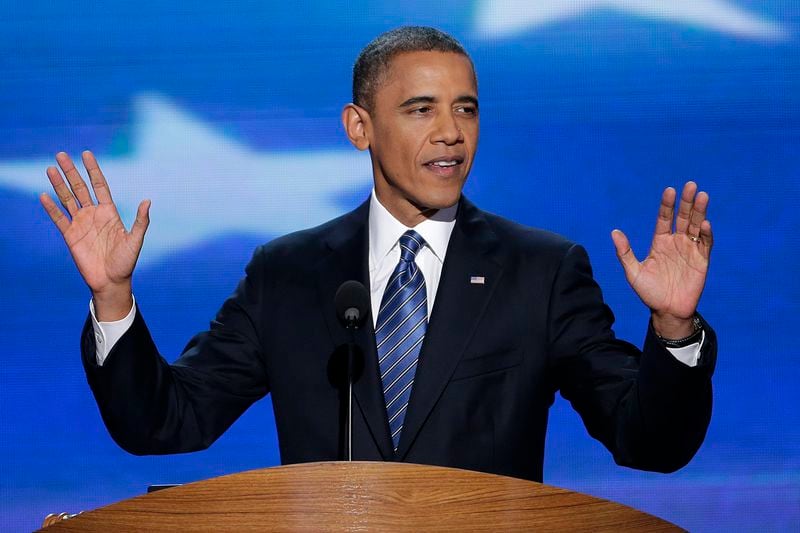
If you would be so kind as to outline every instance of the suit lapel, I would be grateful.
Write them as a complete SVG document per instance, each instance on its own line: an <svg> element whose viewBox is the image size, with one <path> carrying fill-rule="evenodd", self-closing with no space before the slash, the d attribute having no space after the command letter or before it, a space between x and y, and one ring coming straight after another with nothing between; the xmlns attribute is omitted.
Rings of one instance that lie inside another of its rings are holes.
<svg viewBox="0 0 800 533"><path fill-rule="evenodd" d="M449 243L434 306L423 345L398 449L397 460L403 460L428 416L437 402L471 339L502 273L502 266L496 253L497 239L480 211L466 199L462 197L456 224ZM471 283L471 276L483 276L484 283Z"/></svg>
<svg viewBox="0 0 800 533"><path fill-rule="evenodd" d="M334 298L337 289L343 282L351 279L362 282L369 289L368 250L368 228L369 200L354 211L335 222L326 242L331 252L318 264L318 285L319 301L331 335L337 346L348 342L348 335L336 317ZM356 402L364 417L374 440L384 459L391 460L394 454L386 412L377 360L373 322L371 315L356 334L356 342L364 351L364 372L354 386L353 390Z"/></svg>

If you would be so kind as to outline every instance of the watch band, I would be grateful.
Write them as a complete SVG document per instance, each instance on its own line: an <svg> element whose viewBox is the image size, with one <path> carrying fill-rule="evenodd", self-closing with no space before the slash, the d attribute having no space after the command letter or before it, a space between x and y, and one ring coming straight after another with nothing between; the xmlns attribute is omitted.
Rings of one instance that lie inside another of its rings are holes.
<svg viewBox="0 0 800 533"><path fill-rule="evenodd" d="M692 318L692 323L694 330L689 336L679 339L668 339L663 337L656 333L656 336L663 345L668 348L682 348L699 342L702 338L703 327L700 319L696 314Z"/></svg>

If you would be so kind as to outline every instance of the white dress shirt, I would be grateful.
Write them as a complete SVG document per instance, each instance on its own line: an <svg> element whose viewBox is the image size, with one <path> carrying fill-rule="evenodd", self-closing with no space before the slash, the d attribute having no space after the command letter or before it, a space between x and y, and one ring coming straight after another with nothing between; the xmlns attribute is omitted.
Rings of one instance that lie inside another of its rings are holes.
<svg viewBox="0 0 800 533"><path fill-rule="evenodd" d="M373 325L375 325L382 298L389 280L400 259L399 239L408 229L413 229L426 241L415 257L415 263L423 274L426 286L428 317L431 316L449 240L455 224L457 205L439 211L432 217L411 228L407 227L397 220L380 202L373 191L370 200L369 227L369 274Z"/></svg>
<svg viewBox="0 0 800 533"><path fill-rule="evenodd" d="M422 273L426 284L428 314L429 318L433 308L448 245L455 223L457 205L440 210L432 217L422 222L413 228L408 228L396 219L378 200L373 189L371 196L368 227L369 239L369 262L370 292L373 321L376 321L382 297L390 277L400 259L399 238L409 229L413 229L423 237L425 244L418 252L415 261ZM135 299L134 304L127 316L120 320L112 322L100 322L96 319L93 303L89 304L96 343L96 357L98 365L102 365L112 348L133 323L136 311ZM683 348L666 348L672 355L685 364L692 367L697 365L705 335L703 331L702 341Z"/></svg>

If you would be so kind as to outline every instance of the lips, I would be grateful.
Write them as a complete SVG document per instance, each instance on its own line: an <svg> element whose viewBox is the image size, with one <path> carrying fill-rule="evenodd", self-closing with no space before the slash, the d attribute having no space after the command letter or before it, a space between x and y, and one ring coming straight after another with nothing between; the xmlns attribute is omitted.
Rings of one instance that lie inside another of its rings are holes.
<svg viewBox="0 0 800 533"><path fill-rule="evenodd" d="M431 166L448 167L460 164L464 161L464 157L459 155L447 155L445 156L441 156L430 160L425 163L425 165Z"/></svg>
<svg viewBox="0 0 800 533"><path fill-rule="evenodd" d="M460 166L464 161L464 157L459 155L449 155L435 158L430 160L423 165L428 170L441 177L452 177L456 174Z"/></svg>

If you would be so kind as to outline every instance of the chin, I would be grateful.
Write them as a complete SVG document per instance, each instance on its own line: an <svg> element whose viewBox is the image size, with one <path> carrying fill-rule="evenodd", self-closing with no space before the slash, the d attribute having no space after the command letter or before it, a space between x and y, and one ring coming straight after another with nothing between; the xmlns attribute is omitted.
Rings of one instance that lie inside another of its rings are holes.
<svg viewBox="0 0 800 533"><path fill-rule="evenodd" d="M452 185L443 188L439 191L437 191L436 197L438 203L437 208L444 208L452 206L457 203L460 199L466 179L461 179L456 185Z"/></svg>
<svg viewBox="0 0 800 533"><path fill-rule="evenodd" d="M421 204L430 209L444 209L452 206L459 201L461 194L461 187L457 191L442 191L441 193L428 195L424 198L420 199L422 200Z"/></svg>

